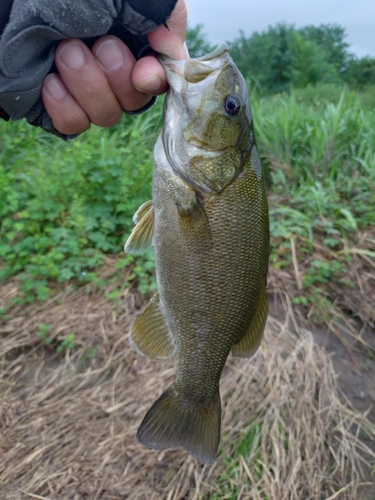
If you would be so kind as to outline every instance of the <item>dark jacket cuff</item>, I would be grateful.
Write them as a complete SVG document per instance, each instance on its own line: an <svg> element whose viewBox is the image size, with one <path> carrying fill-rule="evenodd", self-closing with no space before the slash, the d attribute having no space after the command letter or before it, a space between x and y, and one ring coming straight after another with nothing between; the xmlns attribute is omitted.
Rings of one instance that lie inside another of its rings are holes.
<svg viewBox="0 0 375 500"><path fill-rule="evenodd" d="M0 108L4 109L0 117L16 120L26 117L29 123L43 128L63 138L67 138L54 129L52 122L45 109L41 97L41 90L44 79L51 70L57 45L61 40L69 38L80 38L90 47L98 37L107 34L113 34L124 41L137 59L142 51L147 45L147 38L145 34L161 24L165 23L172 13L177 0L79 0L64 0L64 12L62 12L62 3L49 0L14 0L9 20L0 39ZM155 101L154 97L149 104L140 110L127 114L138 114L150 108ZM9 0L0 0L4 4L8 5L7 15L9 15Z"/></svg>

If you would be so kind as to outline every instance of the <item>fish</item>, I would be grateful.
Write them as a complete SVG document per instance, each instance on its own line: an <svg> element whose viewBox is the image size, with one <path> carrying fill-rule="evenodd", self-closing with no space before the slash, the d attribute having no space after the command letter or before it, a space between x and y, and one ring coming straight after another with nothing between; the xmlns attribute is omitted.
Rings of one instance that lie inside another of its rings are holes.
<svg viewBox="0 0 375 500"><path fill-rule="evenodd" d="M154 246L156 276L158 292L131 326L129 336L132 347L139 353L152 359L168 359L178 352L178 371L174 382L153 404L142 421L137 433L138 442L150 448L160 450L181 446L203 464L211 465L217 456L220 441L221 407L219 384L223 368L230 353L236 357L250 358L260 346L268 313L268 305L266 288L269 252L269 220L265 182L254 134L253 120L246 83L230 55L227 44L223 43L210 53L201 57L179 61L160 55L169 85L164 104L162 130L156 142L154 153L152 200L145 202L134 215L135 226L125 245L126 253L138 253Z"/></svg>

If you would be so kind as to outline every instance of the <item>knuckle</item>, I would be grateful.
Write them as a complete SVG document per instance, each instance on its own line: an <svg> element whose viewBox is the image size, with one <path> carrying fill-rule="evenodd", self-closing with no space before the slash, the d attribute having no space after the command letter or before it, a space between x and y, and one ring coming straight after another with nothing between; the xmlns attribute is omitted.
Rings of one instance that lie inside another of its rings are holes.
<svg viewBox="0 0 375 500"><path fill-rule="evenodd" d="M56 117L51 116L55 127L60 132L67 135L78 134L84 132L90 128L90 121L82 110L77 109L72 111L68 114L63 113Z"/></svg>
<svg viewBox="0 0 375 500"><path fill-rule="evenodd" d="M114 109L108 111L108 109L99 111L96 113L90 116L91 122L95 125L102 127L110 127L116 124L121 120L122 114L122 109L118 106Z"/></svg>
<svg viewBox="0 0 375 500"><path fill-rule="evenodd" d="M131 97L127 96L123 99L121 101L124 110L129 111L127 112L139 110L143 108L149 103L152 98L153 97L151 97L147 95L146 96L140 95L134 93Z"/></svg>

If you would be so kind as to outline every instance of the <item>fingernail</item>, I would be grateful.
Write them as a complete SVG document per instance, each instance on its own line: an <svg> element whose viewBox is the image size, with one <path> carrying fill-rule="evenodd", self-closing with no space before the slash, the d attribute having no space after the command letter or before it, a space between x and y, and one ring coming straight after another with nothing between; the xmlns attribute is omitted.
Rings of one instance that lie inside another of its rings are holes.
<svg viewBox="0 0 375 500"><path fill-rule="evenodd" d="M81 67L86 63L86 58L85 54L80 45L80 43L76 42L70 42L63 46L61 50L58 55L58 56L67 67L71 69L76 69Z"/></svg>
<svg viewBox="0 0 375 500"><path fill-rule="evenodd" d="M50 96L54 98L55 100L59 100L66 96L67 94L66 89L65 87L57 76L53 74L49 74L45 79L43 88L48 92Z"/></svg>
<svg viewBox="0 0 375 500"><path fill-rule="evenodd" d="M102 43L97 49L95 54L98 61L102 67L106 70L117 70L123 65L124 61L124 55L122 51L117 43L111 40Z"/></svg>
<svg viewBox="0 0 375 500"><path fill-rule="evenodd" d="M158 91L161 87L162 85L162 81L159 76L154 76L144 81L143 81L139 90L140 90L146 93L150 93Z"/></svg>

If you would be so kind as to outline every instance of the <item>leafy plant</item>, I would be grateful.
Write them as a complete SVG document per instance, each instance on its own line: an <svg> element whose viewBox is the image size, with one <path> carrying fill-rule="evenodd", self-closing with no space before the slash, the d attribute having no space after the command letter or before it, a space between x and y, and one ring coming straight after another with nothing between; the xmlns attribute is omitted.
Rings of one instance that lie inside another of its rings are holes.
<svg viewBox="0 0 375 500"><path fill-rule="evenodd" d="M75 333L71 333L65 338L57 345L56 350L57 353L61 353L66 350L69 349L74 349L76 345L75 338Z"/></svg>
<svg viewBox="0 0 375 500"><path fill-rule="evenodd" d="M23 123L0 124L8 132L0 135L0 195L3 202L0 206L0 280L16 275L20 283L21 294L15 302L22 303L46 299L52 291L49 283L74 280L78 283L97 281L95 270L103 261L105 253L120 253L126 238L133 226L132 215L140 204L150 198L151 184L152 151L160 125L161 109L159 104L146 117L125 117L122 123L109 131L93 127L91 131L69 143L65 143L40 131L36 131Z"/></svg>
<svg viewBox="0 0 375 500"><path fill-rule="evenodd" d="M43 324L40 324L38 329L37 336L47 345L48 345L52 344L53 340L53 338L48 335L48 333L51 329L53 327L49 324L41 323Z"/></svg>

